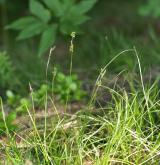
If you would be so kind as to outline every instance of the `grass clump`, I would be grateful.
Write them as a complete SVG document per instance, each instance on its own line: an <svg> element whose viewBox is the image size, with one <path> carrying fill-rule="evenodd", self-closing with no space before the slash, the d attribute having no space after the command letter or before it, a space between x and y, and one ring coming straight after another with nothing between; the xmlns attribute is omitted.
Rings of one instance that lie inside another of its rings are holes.
<svg viewBox="0 0 160 165"><path fill-rule="evenodd" d="M85 108L71 115L64 113L57 108L52 99L53 106L52 104L51 110L56 114L53 116L45 117L38 121L33 113L28 110L31 122L31 126L23 132L15 133L15 135L9 138L5 145L1 146L2 152L4 154L5 162L16 164L23 164L28 160L34 164L111 164L156 164L158 165L160 157L160 136L159 132L160 126L159 108L160 110L159 97L159 92L156 83L149 87L150 88L145 87L141 90L140 86L137 90L114 89L103 85L103 83L98 87L111 94L111 100L103 107L96 108L92 101L92 106L85 106ZM94 102L98 101L96 96Z"/></svg>
<svg viewBox="0 0 160 165"><path fill-rule="evenodd" d="M56 99L54 93L49 94L49 90L47 85L43 85L36 93L30 84L30 99L29 106L27 100L22 100L23 106L28 115L21 116L22 118L18 118L13 122L18 123L19 127L17 130L11 130L7 122L9 116L5 115L4 109L1 102L2 118L4 122L5 137L0 141L1 159L0 164L26 164L26 162L32 164L41 164L45 165L64 164L68 165L73 164L91 165L124 164L128 165L139 164L159 164L160 156L160 135L159 131L160 127L160 119L159 115L160 111L158 81L148 86L143 81L141 66L138 54L135 48L133 49L126 50L118 54L106 65L102 68L95 84L89 103L82 106L76 112L72 111L73 107L70 96L73 96L75 100L80 100L76 97L79 93L83 93L80 89L80 84L77 78L72 75L72 67L73 45L71 41L72 49L71 54L70 75L66 77L63 73L55 75L50 91L55 92L54 86L56 87L60 95L64 92L66 97L61 97L61 100L65 100L67 104L58 104ZM128 85L121 87L115 83L112 88L105 84L104 79L107 67L119 57L123 54L128 52L136 54L140 76L135 83L134 76L131 80L127 80ZM100 99L102 91L111 98L104 103L101 105ZM40 111L36 109L39 102L44 109ZM12 93L8 93L10 97L8 101L14 101ZM48 60L46 72L46 80L49 61ZM71 111L67 111L70 106Z"/></svg>

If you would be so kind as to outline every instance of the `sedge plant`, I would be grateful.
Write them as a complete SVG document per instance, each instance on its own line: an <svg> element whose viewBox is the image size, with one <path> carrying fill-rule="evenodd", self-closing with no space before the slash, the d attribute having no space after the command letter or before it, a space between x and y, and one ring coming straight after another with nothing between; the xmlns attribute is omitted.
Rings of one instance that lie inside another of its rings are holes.
<svg viewBox="0 0 160 165"><path fill-rule="evenodd" d="M56 164L64 164L68 165L73 164L80 164L84 165L89 164L97 165L118 164L135 165L152 164L159 165L160 149L160 132L159 134L160 124L159 110L160 108L159 91L157 87L157 82L147 88L143 80L140 62L136 48L130 50L124 51L117 55L115 57L112 61L102 68L95 85L89 104L86 105L84 109L74 114L68 114L67 111L61 112L55 104L53 99L50 98L52 104L52 111L56 112L54 116L47 117L47 108L46 103L49 96L46 94L44 122L36 120L36 115L35 111L33 90L31 86L32 110L31 110L26 106L27 111L32 124L30 128L25 130L25 135L21 132L15 134L21 139L19 144L16 141L16 137L11 138L16 142L3 145L3 158L0 163L24 164L29 161L32 164L41 164L45 165ZM125 88L117 90L109 87L104 84L103 81L108 65L119 57L128 51L130 51L136 55L140 72L140 84L137 91L132 88L129 92ZM110 93L111 99L105 106L101 106L101 108L96 108L95 104L100 89Z"/></svg>

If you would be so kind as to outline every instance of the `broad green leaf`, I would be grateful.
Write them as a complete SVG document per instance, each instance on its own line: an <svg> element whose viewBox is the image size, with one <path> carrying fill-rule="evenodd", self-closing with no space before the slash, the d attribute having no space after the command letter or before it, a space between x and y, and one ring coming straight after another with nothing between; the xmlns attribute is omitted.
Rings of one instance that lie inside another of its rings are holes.
<svg viewBox="0 0 160 165"><path fill-rule="evenodd" d="M74 6L73 6L71 10L73 10L77 13L82 15L83 14L84 14L90 10L95 4L97 1L98 0L81 0L83 1L79 2L80 3L76 5Z"/></svg>
<svg viewBox="0 0 160 165"><path fill-rule="evenodd" d="M30 0L30 12L34 15L36 16L44 22L46 23L51 19L51 15L48 9L45 8L41 3L36 0Z"/></svg>
<svg viewBox="0 0 160 165"><path fill-rule="evenodd" d="M37 18L33 17L29 16L31 17L27 17L21 18L19 19L7 26L6 25L6 29L11 29L20 30L25 28L31 24L32 24L37 20L35 19Z"/></svg>
<svg viewBox="0 0 160 165"><path fill-rule="evenodd" d="M71 82L69 85L69 89L73 91L76 91L78 87L76 83L75 82Z"/></svg>
<svg viewBox="0 0 160 165"><path fill-rule="evenodd" d="M63 22L67 22L72 23L70 24L76 26L80 25L90 19L91 18L83 14L85 13L92 8L95 3L98 0L84 0L80 2L76 5L74 5L69 8L68 9L65 15L61 18L60 22L63 24Z"/></svg>
<svg viewBox="0 0 160 165"><path fill-rule="evenodd" d="M140 8L139 13L143 16L148 16L146 15L152 16L156 18L160 16L160 9L159 11L160 1L158 0L149 0L146 4L141 7Z"/></svg>
<svg viewBox="0 0 160 165"><path fill-rule="evenodd" d="M88 16L82 15L84 16L81 16L75 17L74 24L76 25L80 25L84 23L90 19L90 17Z"/></svg>
<svg viewBox="0 0 160 165"><path fill-rule="evenodd" d="M13 92L11 90L7 90L6 95L8 98L13 98L14 96Z"/></svg>
<svg viewBox="0 0 160 165"><path fill-rule="evenodd" d="M85 15L78 15L80 14L69 12L71 13L67 13L69 14L65 16L61 19L61 22L70 22L72 24L78 26L76 25L81 25L82 24L90 19L90 17Z"/></svg>
<svg viewBox="0 0 160 165"><path fill-rule="evenodd" d="M46 51L54 44L56 37L57 29L57 25L54 25L50 26L43 32L40 43L39 49L39 53L38 53L40 57L45 51Z"/></svg>
<svg viewBox="0 0 160 165"><path fill-rule="evenodd" d="M62 3L65 5L73 5L74 4L76 0L62 0Z"/></svg>
<svg viewBox="0 0 160 165"><path fill-rule="evenodd" d="M7 122L9 131L14 131L17 127L17 126L13 124L8 123Z"/></svg>
<svg viewBox="0 0 160 165"><path fill-rule="evenodd" d="M60 26L60 30L62 34L69 34L74 31L79 32L80 32L80 28L74 24L72 23L74 22L72 22L68 20L66 21L61 22Z"/></svg>
<svg viewBox="0 0 160 165"><path fill-rule="evenodd" d="M38 22L33 22L35 23L31 24L25 29L21 31L17 38L17 40L27 39L39 34L43 31L45 27L44 28L44 24L41 24L43 23L36 21Z"/></svg>
<svg viewBox="0 0 160 165"><path fill-rule="evenodd" d="M0 0L0 4L4 4L5 2L5 0Z"/></svg>
<svg viewBox="0 0 160 165"><path fill-rule="evenodd" d="M7 116L6 122L8 123L12 123L16 118L17 117L16 112L12 112L8 114L10 115Z"/></svg>
<svg viewBox="0 0 160 165"><path fill-rule="evenodd" d="M63 0L62 2L62 6L63 10L65 10L69 9L73 6L75 5L75 0ZM67 11L66 10L66 12L67 12Z"/></svg>
<svg viewBox="0 0 160 165"><path fill-rule="evenodd" d="M3 118L3 115L1 111L0 113L0 120L4 119Z"/></svg>
<svg viewBox="0 0 160 165"><path fill-rule="evenodd" d="M54 15L58 17L62 15L63 11L61 2L58 0L43 0L46 5L54 14Z"/></svg>

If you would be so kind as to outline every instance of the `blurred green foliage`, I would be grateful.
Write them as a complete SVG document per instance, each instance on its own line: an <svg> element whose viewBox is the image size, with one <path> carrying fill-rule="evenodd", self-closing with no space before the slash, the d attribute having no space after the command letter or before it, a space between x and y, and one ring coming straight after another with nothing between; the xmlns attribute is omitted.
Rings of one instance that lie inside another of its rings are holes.
<svg viewBox="0 0 160 165"><path fill-rule="evenodd" d="M34 101L34 105L36 109L37 108L43 107L43 104L44 106L46 99L46 95L48 91L49 93L49 86L48 86L44 84L42 84L39 89L36 90L31 93L31 95L27 97L22 97L16 94L15 94L10 90L9 89L6 93L7 99L7 104L19 114L22 114L27 112L27 109L33 108L32 107Z"/></svg>
<svg viewBox="0 0 160 165"><path fill-rule="evenodd" d="M4 113L0 112L0 135L5 134L5 132L9 132L7 131L12 132L13 131L18 127L13 123L15 120L17 115L15 111L11 112L9 112L5 117L5 121L3 115L3 114Z"/></svg>
<svg viewBox="0 0 160 165"><path fill-rule="evenodd" d="M2 91L2 89L11 88L14 84L14 71L13 67L14 68L12 64L11 60L7 54L6 52L0 52L0 87Z"/></svg>
<svg viewBox="0 0 160 165"><path fill-rule="evenodd" d="M0 0L0 4L3 4L5 1L6 0Z"/></svg>
<svg viewBox="0 0 160 165"><path fill-rule="evenodd" d="M21 97L20 95L16 94L10 90L7 90L6 93L6 98L7 104L19 114L21 114L26 113L27 109L28 107L28 109L32 108L34 101L34 107L36 108L40 108L44 107L46 100L50 95L52 98L52 94L54 94L61 103L65 103L66 101L70 102L75 101L79 101L86 97L86 92L82 89L81 85L82 85L80 80L78 79L77 75L65 75L64 73L60 72L58 72L55 76L53 84L51 85L42 84L38 89L34 90L33 91L28 97Z"/></svg>
<svg viewBox="0 0 160 165"><path fill-rule="evenodd" d="M79 101L83 99L86 94L82 89L81 86L82 85L80 80L78 79L77 75L73 74L74 75L66 75L61 72L58 72L56 75L54 84L53 88L53 92L58 95L60 101L63 102L70 101L68 102L75 101Z"/></svg>
<svg viewBox="0 0 160 165"><path fill-rule="evenodd" d="M160 1L158 0L148 0L148 2L141 7L140 10L140 14L144 16L152 16L156 18L160 17L160 11L159 7L160 5Z"/></svg>
<svg viewBox="0 0 160 165"><path fill-rule="evenodd" d="M40 1L34 0L30 0L29 7L29 11L31 15L23 18L21 18L6 27L10 29L20 30L21 31L17 38L18 40L27 39L37 35L41 35L41 37L39 47L39 53L37 54L42 55L48 49L53 45L56 39L57 32L59 32L64 35L64 34L68 34L72 32L73 31L80 31L80 30L79 26L88 20L89 18L86 14L93 6L96 2L98 0L83 0L76 4L74 0L65 0L61 1L57 0L44 0Z"/></svg>

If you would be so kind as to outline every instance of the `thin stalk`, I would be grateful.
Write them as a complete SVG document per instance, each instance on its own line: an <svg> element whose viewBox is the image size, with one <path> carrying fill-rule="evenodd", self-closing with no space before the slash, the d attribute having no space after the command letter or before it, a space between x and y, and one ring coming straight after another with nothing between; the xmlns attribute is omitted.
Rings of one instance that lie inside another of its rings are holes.
<svg viewBox="0 0 160 165"><path fill-rule="evenodd" d="M69 74L71 78L72 75L73 61L74 47L74 40L76 36L76 33L74 32L71 33L71 38L69 50L70 54L70 61ZM69 98L69 93L68 91L67 95L65 109L66 112L67 110Z"/></svg>

